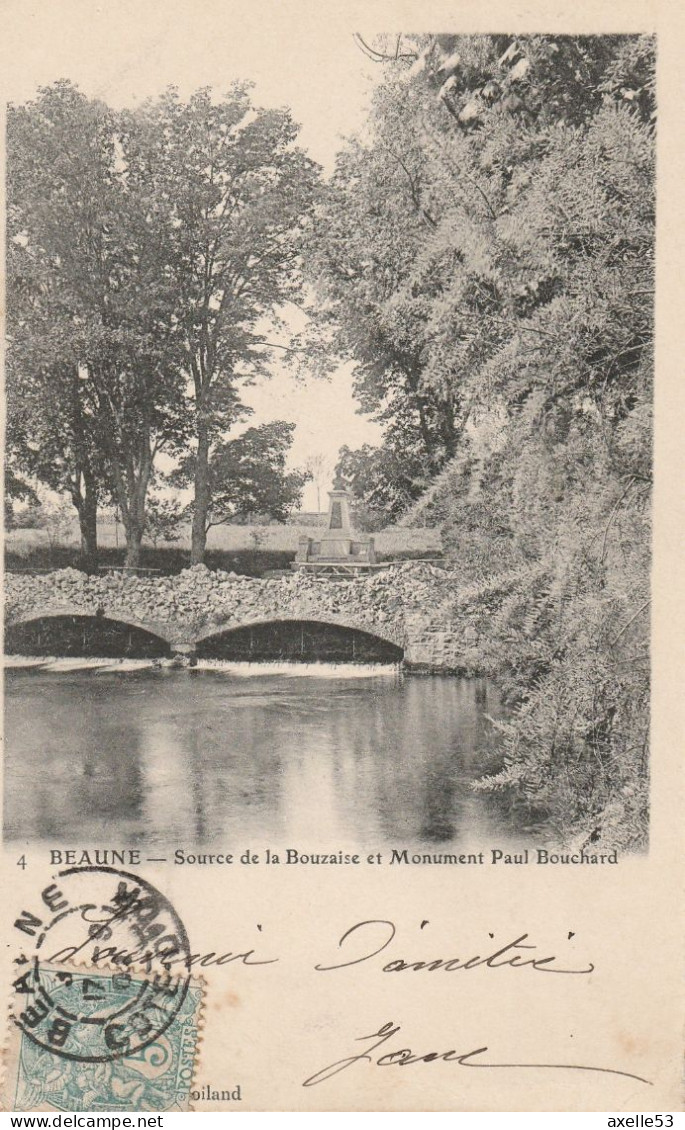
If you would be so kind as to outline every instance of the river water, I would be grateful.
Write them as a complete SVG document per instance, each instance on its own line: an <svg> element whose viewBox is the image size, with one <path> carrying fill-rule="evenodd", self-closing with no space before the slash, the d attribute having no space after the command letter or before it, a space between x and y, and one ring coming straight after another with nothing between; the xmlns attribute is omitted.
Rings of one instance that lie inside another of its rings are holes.
<svg viewBox="0 0 685 1130"><path fill-rule="evenodd" d="M485 680L409 676L392 666L237 664L209 662L192 670L161 668L147 661L67 660L14 662L5 679L5 837L12 840L73 845L106 844L158 848L211 845L237 850L250 843L300 846L304 850L333 850L342 845L378 846L498 843L506 831L489 798L469 787L480 774L497 768L491 719L502 715L496 688Z"/></svg>

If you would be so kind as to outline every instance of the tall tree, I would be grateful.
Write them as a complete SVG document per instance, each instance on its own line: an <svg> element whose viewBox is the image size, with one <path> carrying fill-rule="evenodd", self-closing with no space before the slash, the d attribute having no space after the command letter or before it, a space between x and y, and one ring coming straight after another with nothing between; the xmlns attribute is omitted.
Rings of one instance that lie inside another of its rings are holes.
<svg viewBox="0 0 685 1130"><path fill-rule="evenodd" d="M446 548L459 571L460 591L454 595L453 623L480 628L479 665L496 675L517 709L504 729L502 772L483 784L547 819L559 839L583 835L614 844L640 841L645 829L649 719L649 544L654 255L654 45L650 37L424 36L369 47L389 68L378 92L365 140L347 146L318 216L311 261L326 316L338 322L337 345L356 360L358 391L388 428L382 448L346 457L359 487L392 504L399 476L391 445L403 410L421 425L420 397L431 434L420 441L435 453L430 484L406 519L441 524ZM440 438L439 418L447 404L454 427L452 448ZM405 461L418 487L424 464ZM407 345L415 363L413 387L405 365Z"/></svg>
<svg viewBox="0 0 685 1130"><path fill-rule="evenodd" d="M157 452L181 440L183 432L183 371L177 359L173 317L175 297L170 256L174 251L145 178L137 175L127 154L126 118L85 97L67 82L42 90L36 102L10 108L8 116L8 228L9 250L8 307L10 402L31 404L31 412L24 411L24 443L14 449L26 467L49 485L69 492L79 512L85 556L92 561L94 554L97 501L105 491L117 500L127 534L127 563L138 563L145 520L145 501Z"/></svg>
<svg viewBox="0 0 685 1130"><path fill-rule="evenodd" d="M648 129L653 108L653 56L648 38L592 37L420 36L374 47L376 58L387 59L387 75L379 87L363 141L352 141L343 151L317 217L309 262L312 277L323 300L320 317L334 325L334 345L356 361L356 387L362 405L386 426L387 442L413 418L422 452L435 473L457 453L469 421L492 399L480 375L489 381L489 364L523 332L529 346L546 331L526 323L560 296L567 284L569 263L563 243L544 239L543 223L564 224L560 210L569 204L551 186L566 146L577 147L593 118L604 122L604 135L630 130L631 120ZM599 203L589 187L584 198L587 211ZM651 261L637 258L633 266L649 271ZM538 175L543 169L548 179L544 189Z"/></svg>
<svg viewBox="0 0 685 1130"><path fill-rule="evenodd" d="M194 440L194 496L191 561L201 562L205 551L208 514L212 503L211 457L240 412L239 387L268 372L270 326L277 324L280 307L300 297L301 285L298 248L301 232L314 201L318 169L294 143L298 131L287 110L262 110L251 103L248 86L237 84L223 100L215 101L208 90L198 91L184 104L173 89L132 116L132 128L139 140L139 162L166 211L165 223L174 236L177 303L174 325L189 378L188 401Z"/></svg>
<svg viewBox="0 0 685 1130"><path fill-rule="evenodd" d="M82 557L86 566L94 566L97 556L96 522L98 498L103 485L99 446L87 411L84 382L80 379L78 338L82 335L84 305L73 292L73 273L86 209L101 207L106 194L107 147L112 124L103 105L90 103L68 83L61 83L43 92L37 102L21 107L9 107L7 123L8 176L7 269L7 453L12 466L55 490L68 493L77 509L81 532Z"/></svg>

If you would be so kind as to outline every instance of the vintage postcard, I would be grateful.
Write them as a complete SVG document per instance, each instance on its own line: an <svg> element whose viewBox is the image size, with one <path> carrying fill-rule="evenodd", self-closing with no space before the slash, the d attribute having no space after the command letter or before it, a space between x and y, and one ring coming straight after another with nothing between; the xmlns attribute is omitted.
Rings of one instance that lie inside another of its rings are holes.
<svg viewBox="0 0 685 1130"><path fill-rule="evenodd" d="M216 0L91 4L83 0L7 0L3 5L5 428L2 1008L2 1109L14 1111L678 1111L682 1109L682 601L682 399L678 335L682 319L683 15L673 3L475 4Z"/></svg>

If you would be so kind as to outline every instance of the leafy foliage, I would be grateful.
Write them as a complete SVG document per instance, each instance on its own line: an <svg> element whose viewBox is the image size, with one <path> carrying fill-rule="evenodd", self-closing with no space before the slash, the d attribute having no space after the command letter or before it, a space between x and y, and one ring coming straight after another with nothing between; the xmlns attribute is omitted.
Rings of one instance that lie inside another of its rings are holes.
<svg viewBox="0 0 685 1130"><path fill-rule="evenodd" d="M296 425L282 421L275 421L255 427L250 427L237 437L216 443L209 462L210 503L206 516L206 531L217 525L261 516L284 522L300 501L304 485L310 475L300 470L286 471L286 461ZM183 485L194 478L196 455L188 455L179 468L171 477L174 484Z"/></svg>
<svg viewBox="0 0 685 1130"><path fill-rule="evenodd" d="M398 519L421 494L431 481L430 461L423 455L416 431L409 424L401 430L396 428L381 448L366 444L361 449L352 450L345 446L341 448L335 470L353 494L353 518L358 529L377 530Z"/></svg>
<svg viewBox="0 0 685 1130"><path fill-rule="evenodd" d="M298 254L299 238L315 196L318 168L294 143L298 132L288 110L264 110L251 103L247 84L234 84L224 99L216 101L209 90L199 90L183 103L174 89L128 116L132 167L142 182L149 184L154 206L162 212L165 235L171 242L170 272L175 298L173 323L188 380L184 405L194 443L194 491L192 561L203 560L209 512L213 505L210 463L214 453L219 459L224 436L241 416L240 387L267 373L270 344L263 326L278 323L278 311L284 302L298 300L301 288Z"/></svg>
<svg viewBox="0 0 685 1130"><path fill-rule="evenodd" d="M200 560L205 548L206 518L211 501L208 467L211 452L241 415L239 387L265 373L270 344L263 331L282 303L299 296L298 239L317 185L317 168L294 144L297 130L287 110L263 110L253 105L246 85L235 85L221 101L202 89L183 102L174 90L134 111L115 112L63 81L41 91L37 101L10 108L8 121L9 273L9 449L13 465L58 490L69 492L94 541L96 506L110 496L117 502L126 531L130 565L138 560L147 519L146 504L160 452L176 457L194 443L196 472L193 560Z"/></svg>
<svg viewBox="0 0 685 1130"><path fill-rule="evenodd" d="M388 429L381 448L342 453L341 465L365 505L397 514L399 494L416 500L403 521L436 523L465 583L454 604L455 622L478 628L481 667L499 677L515 711L502 733L503 772L483 784L547 820L556 837L639 843L646 828L649 556L654 255L654 43L649 37L423 36L373 47L388 66L364 141L353 141L342 154L321 214L311 262L325 305L323 316L339 322L337 345L356 360L358 394Z"/></svg>
<svg viewBox="0 0 685 1130"><path fill-rule="evenodd" d="M66 81L42 90L37 101L10 108L8 116L8 327L10 342L8 370L9 449L21 468L54 489L69 492L81 518L84 542L95 540L96 507L106 496L114 497L123 515L132 563L138 555L145 522L145 501L157 453L183 440L183 369L170 329L174 297L167 265L169 252L147 182L132 169L122 117L99 102L89 100Z"/></svg>

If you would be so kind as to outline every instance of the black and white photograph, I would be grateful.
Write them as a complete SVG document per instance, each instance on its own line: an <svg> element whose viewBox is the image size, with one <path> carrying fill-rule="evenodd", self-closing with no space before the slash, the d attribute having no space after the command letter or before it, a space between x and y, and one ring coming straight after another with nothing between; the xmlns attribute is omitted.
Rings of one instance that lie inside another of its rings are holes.
<svg viewBox="0 0 685 1130"><path fill-rule="evenodd" d="M5 0L1 57L4 248L4 659L0 1001L3 1005L0 1111L87 1114L91 1124L173 1128L204 1113L341 1113L457 1115L464 1130L491 1114L518 1130L530 1115L584 1114L597 1126L669 1127L682 1104L682 742L682 358L685 9L670 0L577 0L570 10L550 0L421 0Z"/></svg>
<svg viewBox="0 0 685 1130"><path fill-rule="evenodd" d="M268 842L307 855L366 845L427 865L493 849L510 858L539 849L592 866L647 851L649 830L650 572L655 244L656 37L646 34L337 32L333 22L299 29L276 64L277 21L260 35L224 35L178 79L163 53L136 54L114 75L44 57L6 107L5 755L4 840L9 845L128 845L155 859L175 849Z"/></svg>

